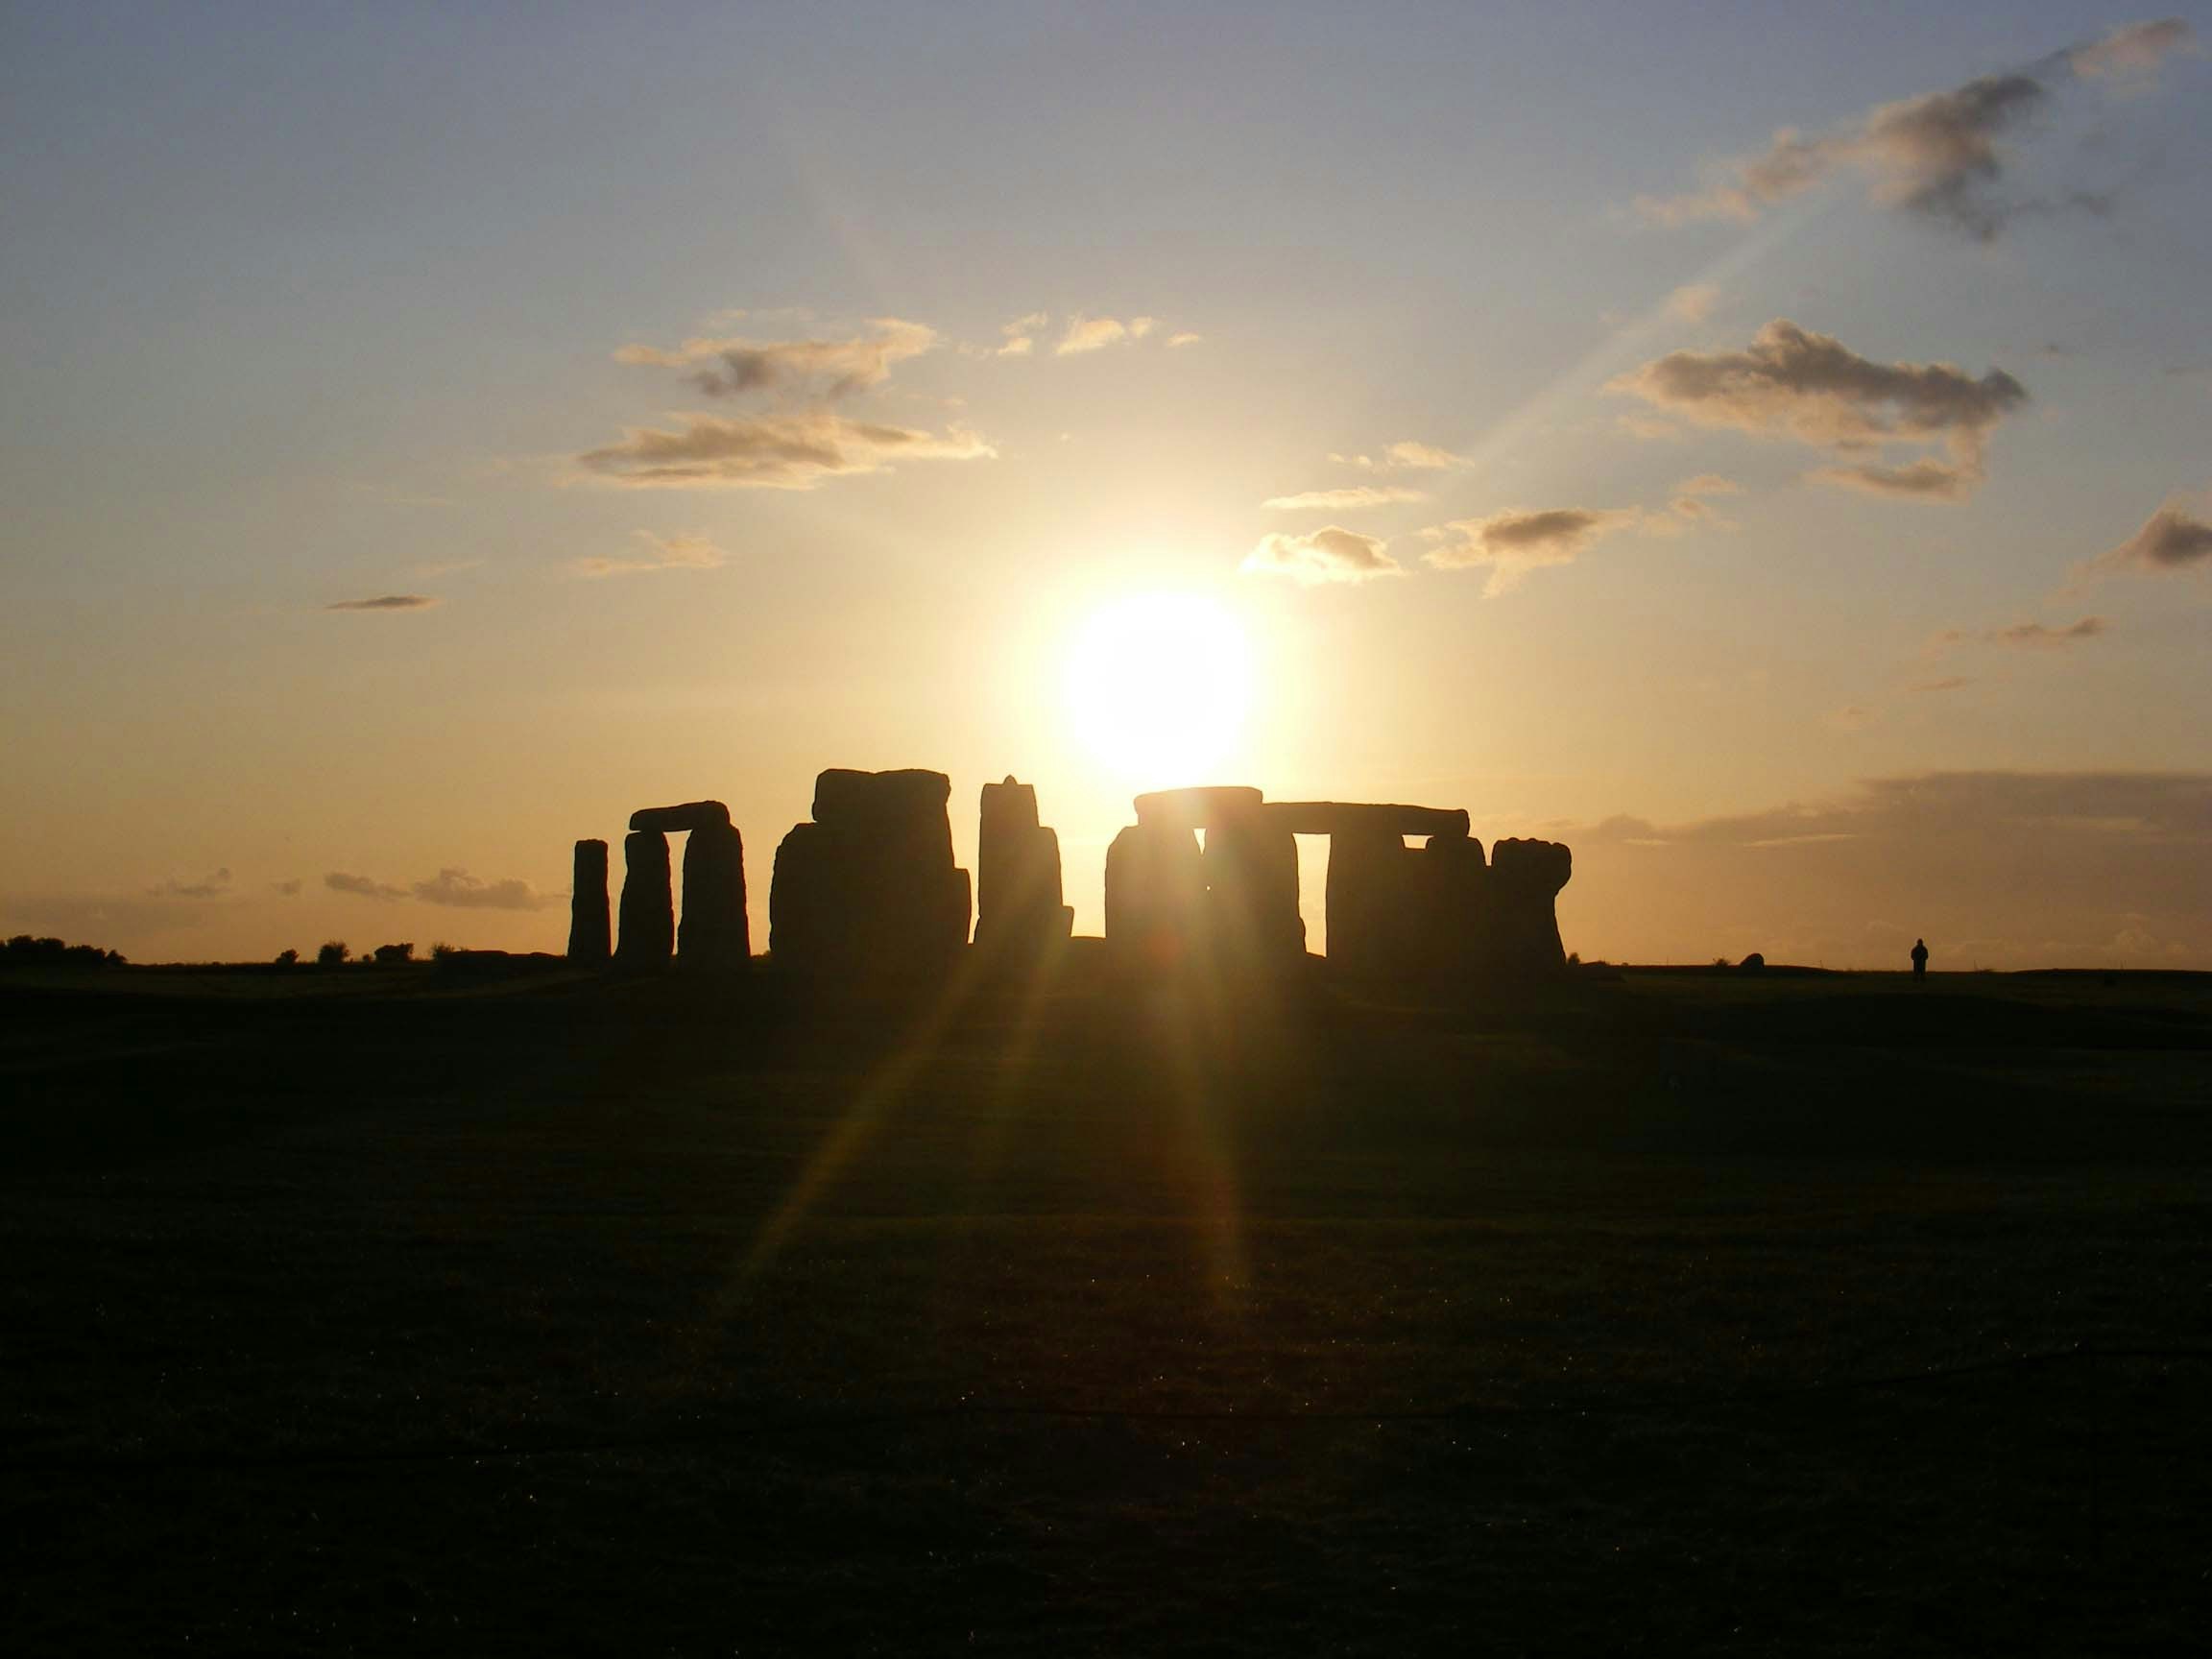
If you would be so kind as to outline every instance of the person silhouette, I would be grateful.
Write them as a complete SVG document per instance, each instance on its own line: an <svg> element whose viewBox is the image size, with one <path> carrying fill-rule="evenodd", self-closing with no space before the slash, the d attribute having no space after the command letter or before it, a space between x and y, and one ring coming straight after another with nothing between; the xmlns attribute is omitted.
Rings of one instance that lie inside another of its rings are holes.
<svg viewBox="0 0 2212 1659"><path fill-rule="evenodd" d="M1923 939L1916 939L1915 944L1911 952L1912 967L1912 973L1915 978L1924 978L1929 952Z"/></svg>

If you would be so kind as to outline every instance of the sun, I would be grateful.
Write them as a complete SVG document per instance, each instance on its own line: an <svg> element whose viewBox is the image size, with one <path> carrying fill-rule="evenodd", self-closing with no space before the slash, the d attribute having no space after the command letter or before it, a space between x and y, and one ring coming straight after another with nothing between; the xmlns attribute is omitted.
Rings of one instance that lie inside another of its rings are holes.
<svg viewBox="0 0 2212 1659"><path fill-rule="evenodd" d="M1214 600L1193 593L1159 592L1127 597L1092 613L1080 627L1066 659L1065 698L1074 730L1093 758L1124 781L1155 787L1207 781L1207 773L1230 753L1241 733L1246 708L1250 661L1244 632L1235 615Z"/></svg>

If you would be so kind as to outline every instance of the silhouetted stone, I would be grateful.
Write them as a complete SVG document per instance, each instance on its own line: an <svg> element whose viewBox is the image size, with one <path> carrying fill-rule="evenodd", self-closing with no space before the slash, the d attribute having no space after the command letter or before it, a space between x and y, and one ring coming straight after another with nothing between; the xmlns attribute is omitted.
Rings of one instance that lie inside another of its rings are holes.
<svg viewBox="0 0 2212 1659"><path fill-rule="evenodd" d="M668 843L663 833L649 830L632 832L625 838L625 877L620 898L617 961L629 968L652 968L667 962L675 940Z"/></svg>
<svg viewBox="0 0 2212 1659"><path fill-rule="evenodd" d="M731 825L728 807L718 801L701 801L664 806L641 808L632 814L628 825L631 831L684 832Z"/></svg>
<svg viewBox="0 0 2212 1659"><path fill-rule="evenodd" d="M1327 958L1339 971L1371 977L1414 975L1427 966L1416 943L1425 920L1421 878L1427 870L1425 854L1408 849L1389 822L1353 820L1331 831L1326 887Z"/></svg>
<svg viewBox="0 0 2212 1659"><path fill-rule="evenodd" d="M1737 966L1741 972L1760 972L1766 970L1767 962L1762 952L1754 950L1743 957Z"/></svg>
<svg viewBox="0 0 2212 1659"><path fill-rule="evenodd" d="M1563 968L1565 958L1555 916L1554 897L1572 877L1572 854L1566 845L1538 840L1508 838L1493 845L1491 863L1491 908L1487 955L1489 967L1511 973L1539 973Z"/></svg>
<svg viewBox="0 0 2212 1659"><path fill-rule="evenodd" d="M1034 786L1021 783L1010 775L1000 783L983 785L980 793L975 944L987 950L994 964L1031 965L1048 948L1070 937L1073 911L1062 902L1062 866L1056 831L1039 825Z"/></svg>
<svg viewBox="0 0 2212 1659"><path fill-rule="evenodd" d="M778 848L770 895L770 951L780 966L835 977L912 976L948 971L966 943L972 906L968 872L953 867L947 805L950 782L943 774L915 770L872 774L836 769L819 775L815 794L816 823L796 826Z"/></svg>
<svg viewBox="0 0 2212 1659"><path fill-rule="evenodd" d="M566 956L580 965L598 966L608 962L611 952L609 888L609 846L603 839L579 840L574 845L570 929Z"/></svg>
<svg viewBox="0 0 2212 1659"><path fill-rule="evenodd" d="M739 831L726 822L703 824L691 830L685 850L683 912L678 948L679 959L686 964L709 967L740 966L749 958L750 949L742 843Z"/></svg>
<svg viewBox="0 0 2212 1659"><path fill-rule="evenodd" d="M1418 918L1410 949L1423 973L1442 978L1461 977L1487 968L1491 936L1491 872L1480 841L1469 835L1440 835L1430 838L1419 855L1416 901Z"/></svg>
<svg viewBox="0 0 2212 1659"><path fill-rule="evenodd" d="M1134 803L1139 826L1184 830L1210 829L1230 814L1252 811L1262 805L1262 792L1255 787L1216 785L1151 792L1136 796Z"/></svg>
<svg viewBox="0 0 2212 1659"><path fill-rule="evenodd" d="M1206 882L1206 944L1219 970L1231 973L1278 968L1304 955L1304 925L1298 911L1298 874L1295 839L1289 830L1274 826L1257 806L1235 803L1219 813L1207 831L1201 863Z"/></svg>
<svg viewBox="0 0 2212 1659"><path fill-rule="evenodd" d="M1119 971L1141 975L1171 972L1189 963L1195 938L1202 926L1207 878L1195 834L1190 828L1140 824L1122 829L1110 846L1105 862L1104 897L1106 940L1111 959Z"/></svg>

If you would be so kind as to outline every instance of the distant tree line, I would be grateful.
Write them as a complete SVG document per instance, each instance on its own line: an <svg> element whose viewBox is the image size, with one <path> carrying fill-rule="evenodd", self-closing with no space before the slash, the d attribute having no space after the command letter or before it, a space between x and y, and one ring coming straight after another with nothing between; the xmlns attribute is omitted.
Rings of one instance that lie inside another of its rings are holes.
<svg viewBox="0 0 2212 1659"><path fill-rule="evenodd" d="M0 966L62 966L74 968L97 968L123 965L126 959L121 952L87 945L69 945L60 938L18 934L0 945Z"/></svg>

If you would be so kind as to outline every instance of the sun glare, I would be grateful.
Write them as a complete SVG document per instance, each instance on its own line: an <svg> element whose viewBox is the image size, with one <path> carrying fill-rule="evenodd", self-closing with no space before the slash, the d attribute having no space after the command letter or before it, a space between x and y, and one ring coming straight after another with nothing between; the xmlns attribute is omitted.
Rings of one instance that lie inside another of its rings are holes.
<svg viewBox="0 0 2212 1659"><path fill-rule="evenodd" d="M1165 592L1132 596L1092 613L1078 632L1066 661L1066 702L1076 733L1094 758L1124 781L1155 787L1199 781L1227 756L1240 734L1245 713L1249 661L1243 627L1226 608L1198 594Z"/></svg>

